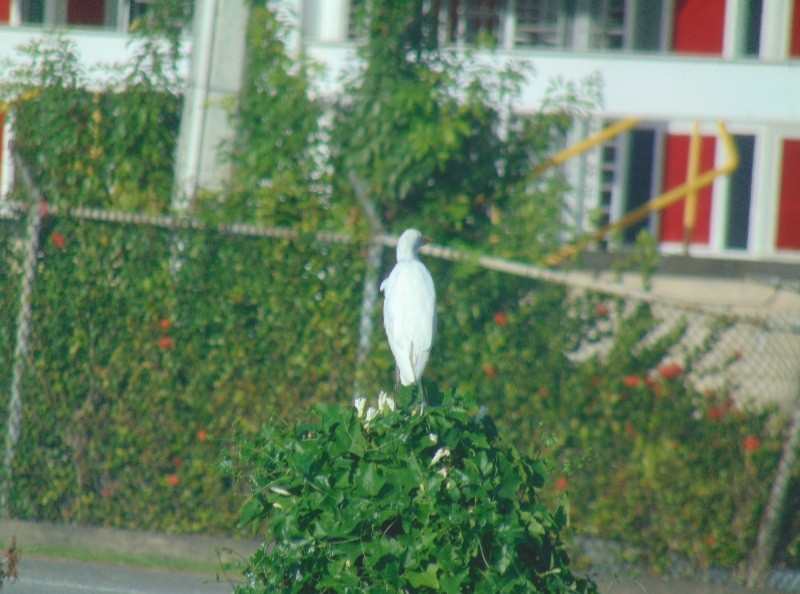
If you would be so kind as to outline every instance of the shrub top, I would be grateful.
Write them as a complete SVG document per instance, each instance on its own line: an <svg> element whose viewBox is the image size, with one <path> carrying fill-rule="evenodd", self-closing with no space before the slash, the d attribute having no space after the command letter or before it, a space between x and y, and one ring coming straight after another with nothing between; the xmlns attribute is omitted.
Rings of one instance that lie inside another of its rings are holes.
<svg viewBox="0 0 800 594"><path fill-rule="evenodd" d="M539 500L537 492L546 482L545 462L525 456L499 437L495 424L468 397L457 392L429 395L430 404L423 409L410 406L412 388L399 390L400 408L382 392L377 407L368 407L362 398L353 406L317 404L311 417L289 426L279 421L265 424L257 440L240 444L240 459L251 471L252 495L243 508L241 521L255 530L268 520L266 542L250 559L245 572L246 581L236 592L505 592L597 592L593 582L572 575L560 535L569 520L563 504L552 514Z"/></svg>

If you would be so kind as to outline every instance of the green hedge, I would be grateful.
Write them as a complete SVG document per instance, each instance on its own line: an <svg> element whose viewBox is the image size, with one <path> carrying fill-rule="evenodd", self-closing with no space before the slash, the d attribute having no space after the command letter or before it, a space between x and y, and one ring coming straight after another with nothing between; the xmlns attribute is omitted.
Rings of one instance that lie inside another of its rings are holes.
<svg viewBox="0 0 800 594"><path fill-rule="evenodd" d="M290 418L317 402L347 402L352 398L365 258L362 246L240 237L195 231L177 234L149 227L83 222L51 216L42 224L40 261L34 286L31 352L23 382L24 421L15 464L11 511L14 517L185 532L231 532L235 524L244 488L219 463L235 455L234 435L253 435L268 417ZM571 494L573 522L580 532L645 546L654 564L668 551L684 553L700 564L740 564L753 546L758 519L769 490L782 439L780 424L770 423L770 411L746 412L730 407L726 394L700 394L687 381L688 369L661 366L665 354L683 335L685 324L645 348L641 342L656 323L648 306L625 309L622 303L592 295L576 299L562 287L518 279L464 265L426 259L438 286L440 329L426 376L444 388L470 391L489 408L503 435L524 451L553 457L558 473L550 497L565 489ZM363 372L366 396L394 388L394 364L384 337L379 306L374 313L373 347ZM19 277L8 273L0 290L7 318L1 347L11 354ZM609 354L581 360L566 356L585 340L607 340L617 314L623 318ZM8 367L3 367L3 388L9 384ZM387 253L383 273L394 263Z"/></svg>
<svg viewBox="0 0 800 594"><path fill-rule="evenodd" d="M271 413L287 415L308 401L333 400L339 387L353 384L354 332L358 317L360 261L350 248L187 233L176 236L153 228L77 222L51 217L42 229L42 256L34 287L31 358L24 380L24 422L16 462L12 512L16 517L71 521L166 530L223 532L232 529L239 499L218 467L235 431L256 427ZM176 253L176 240L184 247Z"/></svg>

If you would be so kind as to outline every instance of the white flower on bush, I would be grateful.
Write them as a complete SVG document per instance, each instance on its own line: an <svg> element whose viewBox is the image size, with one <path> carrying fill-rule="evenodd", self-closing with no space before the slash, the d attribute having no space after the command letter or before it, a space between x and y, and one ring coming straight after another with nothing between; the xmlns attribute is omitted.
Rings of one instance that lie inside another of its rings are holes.
<svg viewBox="0 0 800 594"><path fill-rule="evenodd" d="M358 418L360 418L364 415L366 402L366 398L362 397L358 397L354 399L354 405L356 409L358 414Z"/></svg>
<svg viewBox="0 0 800 594"><path fill-rule="evenodd" d="M451 453L449 449L445 447L438 449L434 455L429 465L432 466L439 462L443 457L449 457Z"/></svg>
<svg viewBox="0 0 800 594"><path fill-rule="evenodd" d="M379 410L374 407L371 406L367 409L366 414L365 425L369 424L377 415Z"/></svg>
<svg viewBox="0 0 800 594"><path fill-rule="evenodd" d="M378 397L378 408L381 413L388 411L394 412L396 409L396 405L394 399L390 398L385 392L381 391Z"/></svg>
<svg viewBox="0 0 800 594"><path fill-rule="evenodd" d="M388 396L385 392L380 391L378 398L377 408L373 406L366 407L366 398L362 397L358 397L354 399L354 405L357 411L358 418L364 417L366 426L379 414L384 414L388 412L393 412L397 409L395 400Z"/></svg>

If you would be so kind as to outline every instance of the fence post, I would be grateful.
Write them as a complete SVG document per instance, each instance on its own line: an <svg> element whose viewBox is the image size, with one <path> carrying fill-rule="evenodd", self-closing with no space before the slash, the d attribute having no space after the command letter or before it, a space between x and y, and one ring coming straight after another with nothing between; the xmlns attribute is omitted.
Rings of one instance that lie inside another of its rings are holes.
<svg viewBox="0 0 800 594"><path fill-rule="evenodd" d="M20 386L28 353L31 317L31 293L37 265L37 255L39 244L39 235L42 217L43 202L37 192L32 190L26 231L25 256L23 275L16 326L17 330L13 361L11 391L9 400L4 468L0 490L0 512L3 518L9 518L9 497L12 481L12 469L19 437L22 409L21 388Z"/></svg>
<svg viewBox="0 0 800 594"><path fill-rule="evenodd" d="M378 295L379 279L383 248L383 242L379 239L383 232L383 226L377 213L365 190L362 180L351 170L348 176L359 204L364 212L371 230L372 238L367 249L366 265L363 294L359 326L359 336L353 392L354 398L363 396L363 369L371 348L371 337L373 325L373 314L377 304Z"/></svg>
<svg viewBox="0 0 800 594"><path fill-rule="evenodd" d="M788 434L784 446L761 523L754 552L747 571L747 586L753 588L761 585L765 582L779 534L781 523L785 510L786 499L800 444L800 397L798 397Z"/></svg>

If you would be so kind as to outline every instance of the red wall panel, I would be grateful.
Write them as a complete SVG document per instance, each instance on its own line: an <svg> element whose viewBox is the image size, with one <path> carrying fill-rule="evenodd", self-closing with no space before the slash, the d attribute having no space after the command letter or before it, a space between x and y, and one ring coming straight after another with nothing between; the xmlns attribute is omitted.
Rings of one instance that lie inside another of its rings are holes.
<svg viewBox="0 0 800 594"><path fill-rule="evenodd" d="M105 0L69 0L67 8L67 23L77 25L103 25L105 17Z"/></svg>
<svg viewBox="0 0 800 594"><path fill-rule="evenodd" d="M776 247L782 249L800 250L800 139L786 139L783 143L783 154L781 172L780 198Z"/></svg>
<svg viewBox="0 0 800 594"><path fill-rule="evenodd" d="M800 58L800 0L794 0L793 7L793 13L791 26L790 56Z"/></svg>
<svg viewBox="0 0 800 594"><path fill-rule="evenodd" d="M686 183L688 167L687 163L690 137L686 135L668 135L666 141L664 172L664 192ZM708 186L698 191L697 210L697 218L692 237L692 243L699 244L708 244L710 239L710 230L712 186ZM661 220L660 239L664 242L682 242L684 238L683 224L684 208L684 202L682 200L662 211ZM700 173L713 168L716 142L715 137L701 137Z"/></svg>
<svg viewBox="0 0 800 594"><path fill-rule="evenodd" d="M10 19L10 4L11 0L0 0L0 23L8 23Z"/></svg>
<svg viewBox="0 0 800 594"><path fill-rule="evenodd" d="M680 53L693 53L722 55L725 11L725 0L676 0L675 17L673 32L673 51Z"/></svg>

